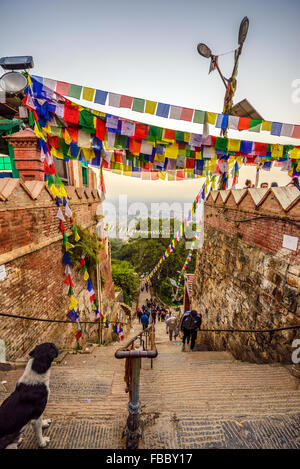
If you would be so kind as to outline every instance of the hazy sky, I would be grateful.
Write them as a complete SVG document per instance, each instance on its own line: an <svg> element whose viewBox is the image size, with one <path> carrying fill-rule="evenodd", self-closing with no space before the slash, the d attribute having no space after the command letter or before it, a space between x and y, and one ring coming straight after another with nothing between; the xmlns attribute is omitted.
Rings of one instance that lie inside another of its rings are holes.
<svg viewBox="0 0 300 469"><path fill-rule="evenodd" d="M238 28L242 18L248 15L250 26L239 64L237 91L234 99L235 103L246 97L262 116L266 120L300 124L300 103L292 102L293 81L300 78L299 46L300 42L300 0L229 0L225 1L177 0L117 0L113 1L93 0L69 0L45 2L34 0L7 2L1 0L0 56L23 55L33 55L35 66L32 73L38 75L100 89L177 105L216 112L222 112L225 87L216 71L208 75L209 61L198 55L196 47L199 42L205 42L216 55L230 51L237 47ZM165 119L160 119L149 115L107 108L105 110L151 124L202 133L202 126ZM177 196L186 192L186 185L192 193L199 182L190 180L186 182L170 183L157 183L154 187L171 191L171 183L176 189ZM116 175L106 177L108 194L112 188L125 192L141 182L127 177L118 177L119 184L110 187L110 183ZM219 66L226 77L230 76L233 64L233 53L219 57ZM229 136L246 139L273 141L269 135L246 132L232 132ZM212 128L210 133L218 135L218 131ZM287 139L281 139L279 143L288 143Z"/></svg>

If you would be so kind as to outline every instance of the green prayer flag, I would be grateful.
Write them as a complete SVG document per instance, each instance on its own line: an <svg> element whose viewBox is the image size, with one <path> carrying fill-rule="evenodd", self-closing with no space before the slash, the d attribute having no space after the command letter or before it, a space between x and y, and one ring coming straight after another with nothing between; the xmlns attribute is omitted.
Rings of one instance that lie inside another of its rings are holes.
<svg viewBox="0 0 300 469"><path fill-rule="evenodd" d="M195 110L194 115L193 122L195 123L204 124L205 122L205 111Z"/></svg>
<svg viewBox="0 0 300 469"><path fill-rule="evenodd" d="M218 137L220 138L216 138L215 147L216 150L220 150L225 151L227 150L227 146L228 140L227 138L222 138Z"/></svg>
<svg viewBox="0 0 300 469"><path fill-rule="evenodd" d="M63 232L63 242L66 246L67 241L68 243L68 238L65 232Z"/></svg>
<svg viewBox="0 0 300 469"><path fill-rule="evenodd" d="M70 286L67 294L68 296L72 296L74 294L74 290L73 290L72 286Z"/></svg>
<svg viewBox="0 0 300 469"><path fill-rule="evenodd" d="M94 133L95 131L94 121L94 117L92 113L86 110L82 110L79 115L79 126L84 130L87 132Z"/></svg>
<svg viewBox="0 0 300 469"><path fill-rule="evenodd" d="M176 131L175 136L176 141L184 141L184 132L180 131Z"/></svg>
<svg viewBox="0 0 300 469"><path fill-rule="evenodd" d="M145 104L145 100L143 99L138 98L134 98L133 100L132 109L133 111L140 112L144 113Z"/></svg>
<svg viewBox="0 0 300 469"><path fill-rule="evenodd" d="M32 110L30 110L29 113L29 125L30 127L34 125L35 121L35 119L34 114Z"/></svg>
<svg viewBox="0 0 300 469"><path fill-rule="evenodd" d="M151 140L161 140L162 138L163 129L159 127L153 126L149 126L149 130L148 139Z"/></svg>
<svg viewBox="0 0 300 469"><path fill-rule="evenodd" d="M48 178L48 187L50 187L54 184L54 180L52 175L50 174Z"/></svg>
<svg viewBox="0 0 300 469"><path fill-rule="evenodd" d="M55 185L63 186L63 184L60 178L56 172L55 177Z"/></svg>
<svg viewBox="0 0 300 469"><path fill-rule="evenodd" d="M251 119L249 127L249 131L251 129L252 132L260 132L261 128L261 126L262 120L256 119Z"/></svg>
<svg viewBox="0 0 300 469"><path fill-rule="evenodd" d="M70 84L68 96L71 97L78 99L80 99L81 96L82 86L77 85L73 84Z"/></svg>

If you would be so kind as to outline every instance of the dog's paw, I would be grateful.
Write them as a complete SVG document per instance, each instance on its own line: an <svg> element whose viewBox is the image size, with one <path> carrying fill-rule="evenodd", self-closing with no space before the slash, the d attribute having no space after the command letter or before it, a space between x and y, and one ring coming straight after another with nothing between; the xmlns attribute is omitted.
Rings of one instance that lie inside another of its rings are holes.
<svg viewBox="0 0 300 469"><path fill-rule="evenodd" d="M42 427L43 429L48 428L52 421L50 420L52 419L46 419L42 420Z"/></svg>
<svg viewBox="0 0 300 469"><path fill-rule="evenodd" d="M47 447L48 443L49 445L50 439L49 437L42 437L44 438L40 441L39 446L40 448L44 448Z"/></svg>

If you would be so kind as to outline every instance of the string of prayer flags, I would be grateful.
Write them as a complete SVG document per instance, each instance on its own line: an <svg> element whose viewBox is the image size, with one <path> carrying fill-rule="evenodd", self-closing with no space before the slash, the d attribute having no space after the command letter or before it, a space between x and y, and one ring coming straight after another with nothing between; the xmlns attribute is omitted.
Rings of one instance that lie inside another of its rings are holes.
<svg viewBox="0 0 300 469"><path fill-rule="evenodd" d="M246 130L252 132L268 131L271 135L295 138L300 138L300 125L289 124L278 122L265 121L262 119L255 119L224 114L219 114L211 112L171 105L171 104L153 101L82 86L59 81L39 76L32 75L31 78L35 93L41 94L44 98L49 90L58 95L62 95L68 102L67 98L83 99L96 104L106 105L117 108L126 108L136 112L149 114L168 119L173 119L193 122L202 124L207 123L213 125L217 128L225 129L227 125L229 129L240 130ZM63 117L69 122L76 125L79 121L79 114L71 103L65 109ZM218 65L218 56L211 56L209 74L216 69ZM30 95L26 99L24 105L34 111L36 107Z"/></svg>
<svg viewBox="0 0 300 469"><path fill-rule="evenodd" d="M293 161L299 158L300 148L292 145L277 145L189 133L131 121L109 114L91 110L74 104L62 95L47 91L47 101L41 106L39 101L45 97L44 85L26 87L30 99L24 101L25 108L28 100L30 110L34 111L34 131L38 137L41 150L41 158L44 162L47 182L51 192L56 197L61 198L66 197L65 189L56 176L52 158L54 157L67 160L76 158L100 168L101 176L100 188L104 195L103 169L119 174L150 180L174 180L179 181L189 178L200 178L206 176L208 172L220 176L223 188L227 188L230 164L235 159L241 159L241 164L252 164L255 156L264 157L266 164L262 167L267 170L270 166L267 162L277 160L284 171L287 166L285 161L289 159ZM214 123L221 128L225 126L226 119L223 115L214 113L205 113L205 122ZM238 123L228 118L228 124L240 128L251 127L251 121L244 120ZM190 119L188 108L180 108L180 114L186 119ZM46 114L42 108L47 104L49 109ZM69 215L67 206L65 206L65 216ZM75 110L77 117L73 118ZM292 164L292 169L297 165Z"/></svg>
<svg viewBox="0 0 300 469"><path fill-rule="evenodd" d="M200 201L202 205L205 198L205 194L206 184L205 182L196 197L188 214L188 218L185 218L177 232L169 245L163 255L159 261L149 274L143 279L141 283L141 287L144 287L145 284L151 280L151 279L156 273L163 263L175 249L177 245L182 238L186 229L187 225L193 220L191 214L195 212ZM203 208L202 206L200 225L203 225L204 221Z"/></svg>

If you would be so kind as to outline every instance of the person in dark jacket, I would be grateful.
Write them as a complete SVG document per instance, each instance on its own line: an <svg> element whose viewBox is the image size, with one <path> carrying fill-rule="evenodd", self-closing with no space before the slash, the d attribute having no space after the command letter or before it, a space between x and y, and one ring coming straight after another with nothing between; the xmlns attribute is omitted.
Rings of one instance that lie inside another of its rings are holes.
<svg viewBox="0 0 300 469"><path fill-rule="evenodd" d="M183 333L182 346L182 351L185 351L185 342L189 343L191 340L190 348L191 352L194 348L197 336L197 330L200 329L201 324L202 320L201 315L198 315L197 311L193 310L185 313L182 317L180 323L180 329Z"/></svg>
<svg viewBox="0 0 300 469"><path fill-rule="evenodd" d="M143 328L143 330L147 329L147 328L149 324L149 318L148 314L144 313L141 317L141 321Z"/></svg>

